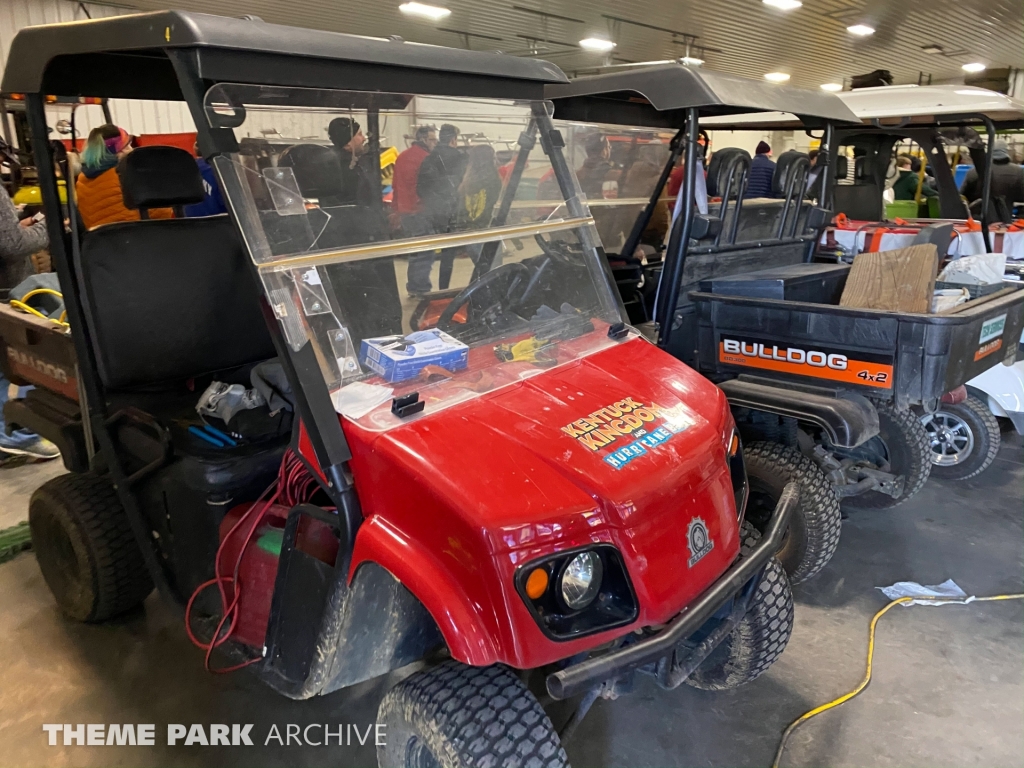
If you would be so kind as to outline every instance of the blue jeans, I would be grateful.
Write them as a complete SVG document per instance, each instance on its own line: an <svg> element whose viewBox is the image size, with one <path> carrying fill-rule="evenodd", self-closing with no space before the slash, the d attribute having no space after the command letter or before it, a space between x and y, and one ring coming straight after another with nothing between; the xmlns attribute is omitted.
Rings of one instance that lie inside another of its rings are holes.
<svg viewBox="0 0 1024 768"><path fill-rule="evenodd" d="M406 290L411 294L426 293L432 291L431 278L431 272L434 260L434 254L429 252L410 255L408 263L407 280ZM423 214L416 213L402 216L402 226L403 234L407 237L421 237L433 233L428 218Z"/></svg>

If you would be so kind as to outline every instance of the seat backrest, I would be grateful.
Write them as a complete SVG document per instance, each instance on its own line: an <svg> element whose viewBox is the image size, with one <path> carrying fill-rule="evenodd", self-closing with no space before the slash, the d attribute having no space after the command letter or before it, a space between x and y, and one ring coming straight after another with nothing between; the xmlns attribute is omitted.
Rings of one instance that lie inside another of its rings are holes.
<svg viewBox="0 0 1024 768"><path fill-rule="evenodd" d="M743 156L749 161L751 156L746 150L736 147L726 147L714 153L708 166L707 175L707 188L709 196L717 196L723 194L723 188L726 181L725 172L728 168L732 159L738 155ZM734 178L733 185L733 194L738 189L738 178Z"/></svg>
<svg viewBox="0 0 1024 768"><path fill-rule="evenodd" d="M854 181L864 181L867 177L867 165L866 158L862 156L854 158Z"/></svg>
<svg viewBox="0 0 1024 768"><path fill-rule="evenodd" d="M772 183L773 193L777 196L782 198L785 194L790 168L794 162L801 158L810 159L808 154L794 150L787 150L778 157ZM798 194L802 190L797 190Z"/></svg>
<svg viewBox="0 0 1024 768"><path fill-rule="evenodd" d="M108 389L122 389L157 383L173 382L274 357L274 349L260 309L260 295L239 238L228 216L224 215L202 218L146 220L105 225L85 234L75 268L101 381ZM121 174L125 200L138 208L186 205L202 199L202 182L194 161L187 152L161 147L139 148L125 158L130 172Z"/></svg>
<svg viewBox="0 0 1024 768"><path fill-rule="evenodd" d="M834 189L834 203L833 207L836 213L844 213L849 219L867 221L879 221L884 218L883 199L878 185L872 182L862 182L853 184L837 184Z"/></svg>

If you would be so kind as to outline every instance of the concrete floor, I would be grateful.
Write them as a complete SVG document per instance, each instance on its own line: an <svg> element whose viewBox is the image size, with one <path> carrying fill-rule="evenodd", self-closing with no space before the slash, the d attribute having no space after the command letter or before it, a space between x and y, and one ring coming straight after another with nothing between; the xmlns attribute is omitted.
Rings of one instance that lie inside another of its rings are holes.
<svg viewBox="0 0 1024 768"><path fill-rule="evenodd" d="M28 506L31 495L40 485L66 471L60 460L35 462L19 456L0 461L0 531L27 519Z"/></svg>
<svg viewBox="0 0 1024 768"><path fill-rule="evenodd" d="M799 714L848 690L862 678L868 620L886 601L874 588L907 579L931 585L953 577L970 595L1022 592L1024 479L1021 440L1008 431L997 464L980 478L955 484L932 480L914 501L894 511L855 514L845 522L840 548L832 563L813 581L797 588L796 630L783 658L755 683L731 692L709 693L687 687L665 692L641 678L633 695L614 702L599 701L566 751L575 766L763 766L770 763L782 728ZM152 596L139 612L101 627L64 622L58 615L30 552L0 567L0 741L3 766L321 766L375 766L372 746L320 747L48 747L42 723L156 723L159 745L169 723L253 723L258 746L273 723L284 733L286 723L371 723L388 680L375 681L316 701L294 702L278 697L244 674L213 676L203 672L201 655L188 643L173 610ZM1024 606L1016 601L958 606L895 608L880 622L874 682L861 697L804 725L794 736L782 764L792 766L1020 766L1024 752ZM0 493L4 510L24 509L24 495L12 501L12 484L26 487L29 473L9 474L0 469ZM54 471L52 466L34 465L41 481Z"/></svg>

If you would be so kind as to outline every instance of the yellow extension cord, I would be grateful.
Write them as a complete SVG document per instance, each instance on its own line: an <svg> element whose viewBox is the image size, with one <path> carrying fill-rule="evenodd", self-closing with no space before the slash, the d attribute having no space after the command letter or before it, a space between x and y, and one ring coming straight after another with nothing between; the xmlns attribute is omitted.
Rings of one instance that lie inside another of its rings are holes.
<svg viewBox="0 0 1024 768"><path fill-rule="evenodd" d="M66 316L66 310L61 314L59 319L54 319L44 314L28 304L27 301L37 295L47 294L56 296L63 301L62 293L53 289L45 288L39 288L28 292L19 300L12 299L9 303L12 307L36 316L54 323L63 327L67 327Z"/></svg>
<svg viewBox="0 0 1024 768"><path fill-rule="evenodd" d="M805 713L792 722L783 733L772 764L772 768L779 768L782 756L788 739L798 726L816 716L841 705L860 694L868 685L872 678L872 672L876 626L880 618L894 606L914 600L927 600L934 603L961 603L963 598L941 598L901 597L890 602L874 615L870 623L867 656L866 673L859 685L851 691L825 704L819 706ZM972 602L981 602L1024 599L1024 593L975 597Z"/></svg>

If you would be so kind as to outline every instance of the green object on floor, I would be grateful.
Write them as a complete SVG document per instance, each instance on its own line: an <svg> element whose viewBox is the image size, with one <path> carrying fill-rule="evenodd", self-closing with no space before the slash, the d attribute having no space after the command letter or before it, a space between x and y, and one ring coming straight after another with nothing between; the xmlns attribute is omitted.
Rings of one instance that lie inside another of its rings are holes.
<svg viewBox="0 0 1024 768"><path fill-rule="evenodd" d="M4 563L23 551L31 548L31 536L28 523L23 521L16 526L0 531L0 563Z"/></svg>

